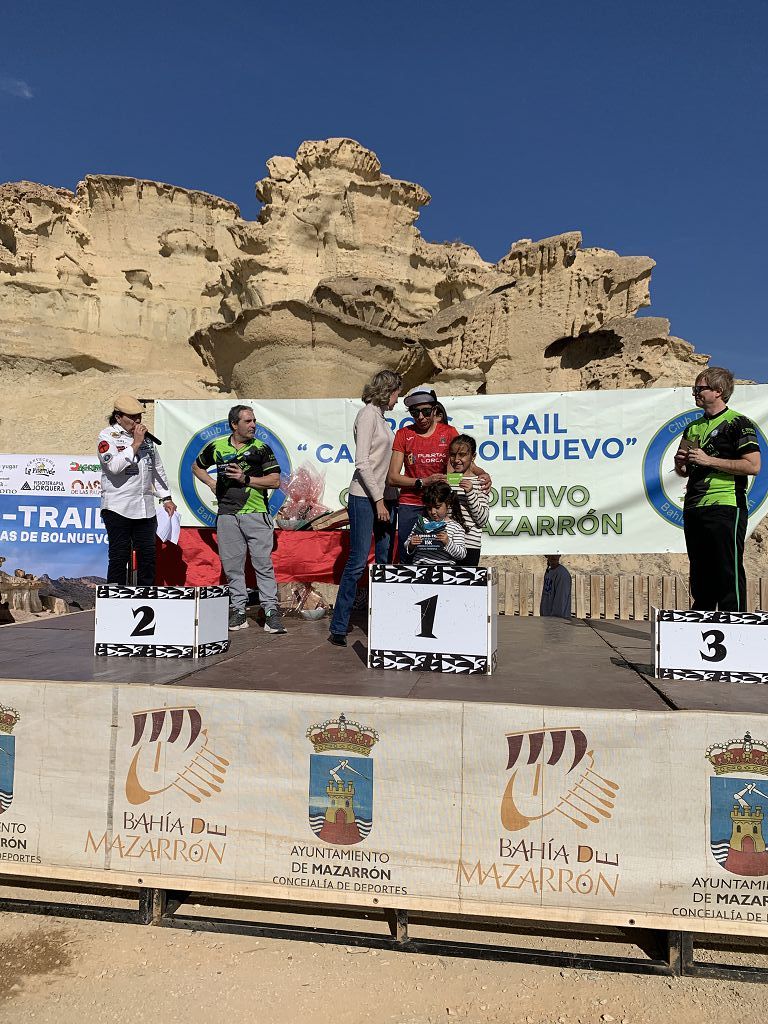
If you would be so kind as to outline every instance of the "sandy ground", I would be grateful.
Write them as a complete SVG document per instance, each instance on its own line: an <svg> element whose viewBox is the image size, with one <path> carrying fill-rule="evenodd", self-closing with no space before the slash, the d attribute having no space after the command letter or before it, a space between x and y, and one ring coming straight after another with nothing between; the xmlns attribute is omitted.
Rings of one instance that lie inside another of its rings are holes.
<svg viewBox="0 0 768 1024"><path fill-rule="evenodd" d="M102 923L72 921L7 913L0 916L0 1021L45 1024L80 1024L92 1022L210 1024L215 1021L281 1024L358 1024L432 1024L452 1021L539 1024L659 1024L670 1021L726 1023L762 1019L768 990L760 984L634 976L379 951L353 947Z"/></svg>

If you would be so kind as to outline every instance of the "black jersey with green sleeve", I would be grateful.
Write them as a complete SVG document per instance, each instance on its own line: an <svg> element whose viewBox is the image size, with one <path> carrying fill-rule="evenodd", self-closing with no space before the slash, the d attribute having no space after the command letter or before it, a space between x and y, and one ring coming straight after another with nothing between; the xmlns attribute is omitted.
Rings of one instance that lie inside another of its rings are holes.
<svg viewBox="0 0 768 1024"><path fill-rule="evenodd" d="M279 464L269 446L255 438L235 449L230 436L209 442L200 453L195 464L204 471L215 465L217 469L216 494L219 515L257 512L264 513L268 511L266 488L247 487L226 478L225 465L233 462L240 466L244 473L253 477L262 477L280 471Z"/></svg>
<svg viewBox="0 0 768 1024"><path fill-rule="evenodd" d="M703 416L689 424L683 435L684 440L700 448L708 455L720 459L734 460L760 450L755 424L745 416L727 407L714 417ZM688 481L685 498L684 508L715 506L728 506L746 509L747 476L730 474L690 464L688 468Z"/></svg>

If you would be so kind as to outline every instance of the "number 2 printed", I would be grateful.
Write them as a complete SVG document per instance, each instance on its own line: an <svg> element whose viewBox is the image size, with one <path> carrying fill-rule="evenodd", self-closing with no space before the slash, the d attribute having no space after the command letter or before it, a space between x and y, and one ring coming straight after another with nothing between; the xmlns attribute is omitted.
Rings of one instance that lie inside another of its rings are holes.
<svg viewBox="0 0 768 1024"><path fill-rule="evenodd" d="M131 634L132 637L146 637L155 635L155 611L149 606L140 606L131 610L134 618L139 617Z"/></svg>

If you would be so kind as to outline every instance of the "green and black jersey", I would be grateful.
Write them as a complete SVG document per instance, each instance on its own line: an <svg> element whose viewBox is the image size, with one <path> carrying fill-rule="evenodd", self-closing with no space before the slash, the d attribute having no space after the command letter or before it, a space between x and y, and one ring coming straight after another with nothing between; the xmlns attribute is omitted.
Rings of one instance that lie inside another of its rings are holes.
<svg viewBox="0 0 768 1024"><path fill-rule="evenodd" d="M262 477L280 471L279 463L268 445L255 438L238 448L234 447L230 436L212 441L205 446L196 460L196 465L206 471L213 466L217 466L216 495L219 515L257 512L264 513L268 512L266 488L247 487L226 479L225 466L229 463L235 463L241 467L244 473L254 477Z"/></svg>
<svg viewBox="0 0 768 1024"><path fill-rule="evenodd" d="M704 416L688 425L683 434L683 439L700 448L708 455L720 459L736 460L749 453L760 450L756 427L747 417L726 407L723 411L711 418ZM728 506L746 509L747 476L736 476L705 467L689 465L688 480L684 505L685 509L710 506Z"/></svg>

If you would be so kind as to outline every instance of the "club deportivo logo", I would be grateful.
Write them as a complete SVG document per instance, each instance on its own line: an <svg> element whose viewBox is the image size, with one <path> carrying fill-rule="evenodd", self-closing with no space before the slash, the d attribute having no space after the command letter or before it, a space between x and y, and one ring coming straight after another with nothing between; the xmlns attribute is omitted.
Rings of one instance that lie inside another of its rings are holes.
<svg viewBox="0 0 768 1024"><path fill-rule="evenodd" d="M503 795L500 814L503 827L510 833L526 829L534 822L553 814L561 816L583 830L611 819L620 785L595 771L595 757L584 732L579 726L511 733L506 735L508 754L506 770L512 772Z"/></svg>
<svg viewBox="0 0 768 1024"><path fill-rule="evenodd" d="M683 525L683 515L682 498L686 480L674 473L672 457L677 450L685 428L704 414L696 407L670 419L659 428L650 441L643 458L642 468L644 489L648 502L657 514L670 524L681 529ZM750 516L760 508L768 494L768 471L763 470L753 479L747 493L747 507ZM768 450L768 440L758 426L757 430L762 450Z"/></svg>
<svg viewBox="0 0 768 1024"><path fill-rule="evenodd" d="M15 746L16 740L12 733L20 718L19 712L12 708L0 704L0 814L5 813L11 805L13 798L14 777L15 769Z"/></svg>
<svg viewBox="0 0 768 1024"><path fill-rule="evenodd" d="M710 778L710 846L713 857L724 870L742 876L768 875L768 856L764 833L764 818L768 803L768 742L754 740L748 731L744 737L714 744L708 748L705 755L714 768L715 775Z"/></svg>
<svg viewBox="0 0 768 1024"><path fill-rule="evenodd" d="M171 708L165 707L133 712L134 737L131 746L136 749L127 773L125 783L125 794L129 804L138 805L148 802L151 798L172 789L176 790L197 804L221 791L230 762L210 748L208 732L198 709L192 705ZM171 780L164 785L159 784L170 776Z"/></svg>
<svg viewBox="0 0 768 1024"><path fill-rule="evenodd" d="M375 730L347 720L342 712L339 718L308 727L306 735L316 751L310 757L309 800L309 825L319 839L334 845L350 845L359 843L368 838L373 825L373 795L374 765L370 753L379 737Z"/></svg>
<svg viewBox="0 0 768 1024"><path fill-rule="evenodd" d="M192 473L192 466L204 447L210 442L222 437L227 437L232 433L228 421L224 419L210 424L203 428L192 436L182 455L179 466L180 489L188 508L201 524L208 527L216 527L216 513L202 500L197 491L197 482ZM281 439L259 422L256 427L255 438L269 446L280 466L281 477L286 477L290 475L292 467L290 456ZM276 515L287 497L281 487L271 493L268 505L271 514ZM216 474L215 467L211 467L208 471L214 478Z"/></svg>

